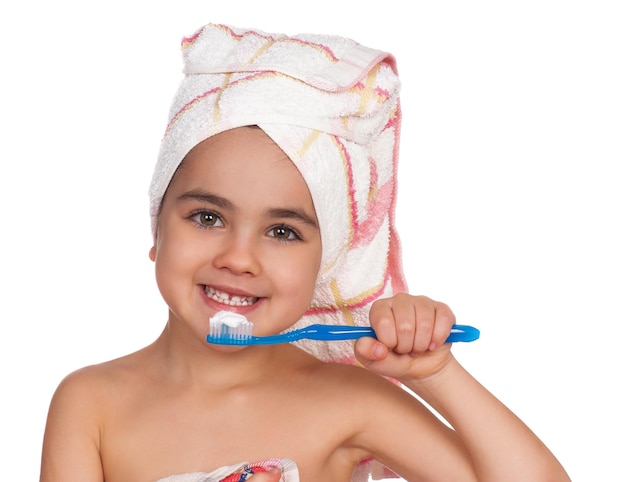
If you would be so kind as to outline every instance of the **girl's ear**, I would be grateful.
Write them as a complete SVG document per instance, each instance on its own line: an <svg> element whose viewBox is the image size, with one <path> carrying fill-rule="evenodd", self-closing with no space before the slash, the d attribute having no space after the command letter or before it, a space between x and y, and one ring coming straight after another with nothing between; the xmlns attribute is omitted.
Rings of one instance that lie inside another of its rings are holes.
<svg viewBox="0 0 626 482"><path fill-rule="evenodd" d="M156 246L154 245L150 248L149 252L149 256L150 260L154 262L156 258Z"/></svg>

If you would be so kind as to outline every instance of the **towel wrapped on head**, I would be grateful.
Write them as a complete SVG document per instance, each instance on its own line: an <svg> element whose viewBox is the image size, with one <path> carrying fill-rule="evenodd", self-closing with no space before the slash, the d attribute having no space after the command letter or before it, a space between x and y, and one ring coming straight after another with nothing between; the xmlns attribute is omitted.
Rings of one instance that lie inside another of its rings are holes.
<svg viewBox="0 0 626 482"><path fill-rule="evenodd" d="M289 36L210 23L182 42L185 75L174 99L150 189L150 205L154 235L157 229L157 218L163 197L175 171L188 152L203 140L226 130L256 124L282 149L298 168L310 191L321 231L322 259L314 296L309 309L293 328L300 328L313 323L369 325L369 309L375 300L407 290L401 264L399 241L394 222L397 181L397 164L401 114L399 104L400 85L393 56L343 37L312 34ZM351 341L326 343L306 340L297 344L323 361L355 363Z"/></svg>

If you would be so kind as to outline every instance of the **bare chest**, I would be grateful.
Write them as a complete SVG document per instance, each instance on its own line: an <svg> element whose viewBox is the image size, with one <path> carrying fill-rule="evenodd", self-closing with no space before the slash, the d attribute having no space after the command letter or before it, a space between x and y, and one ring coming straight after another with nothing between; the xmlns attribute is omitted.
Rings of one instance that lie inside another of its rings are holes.
<svg viewBox="0 0 626 482"><path fill-rule="evenodd" d="M362 454L348 446L352 428L345 416L336 413L331 404L311 393L294 393L292 389L279 394L281 387L270 391L234 390L222 393L188 394L138 394L131 403L120 404L120 409L108 415L102 438L102 459L107 481L154 481L169 475L192 472L209 472L219 467L244 461L251 462L273 458L290 458L298 464L302 480L349 480L354 465Z"/></svg>

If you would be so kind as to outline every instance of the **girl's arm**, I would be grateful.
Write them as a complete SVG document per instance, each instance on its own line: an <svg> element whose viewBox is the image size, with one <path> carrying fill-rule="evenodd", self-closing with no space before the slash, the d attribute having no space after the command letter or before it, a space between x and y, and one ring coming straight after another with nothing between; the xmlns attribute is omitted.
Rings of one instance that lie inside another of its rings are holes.
<svg viewBox="0 0 626 482"><path fill-rule="evenodd" d="M481 385L460 364L452 357L440 372L426 379L403 379L403 383L432 407L450 423L466 447L472 459L479 481L566 481L570 480L563 468L550 451L539 439L517 416Z"/></svg>
<svg viewBox="0 0 626 482"><path fill-rule="evenodd" d="M102 482L104 479L99 451L99 438L97 418L93 408L99 406L93 400L92 380L83 372L79 371L68 376L58 387L51 402L44 436L40 478L40 482L63 482L74 480L84 482Z"/></svg>
<svg viewBox="0 0 626 482"><path fill-rule="evenodd" d="M468 373L451 354L450 347L445 341L455 317L447 306L424 297L398 295L393 298L379 302L372 307L370 318L379 339L361 338L355 346L356 356L363 365L380 374L398 379L439 413L453 427L455 436L440 444L459 455L456 460L462 461L464 451L469 459L476 480L500 482L528 481L541 482L570 480L563 468L550 451L521 420ZM442 433L433 423L431 434Z"/></svg>

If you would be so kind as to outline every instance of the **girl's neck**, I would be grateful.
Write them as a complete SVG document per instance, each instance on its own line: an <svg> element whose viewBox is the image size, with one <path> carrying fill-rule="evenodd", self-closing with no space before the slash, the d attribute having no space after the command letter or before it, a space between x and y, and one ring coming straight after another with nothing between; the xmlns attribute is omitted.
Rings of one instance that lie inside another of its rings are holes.
<svg viewBox="0 0 626 482"><path fill-rule="evenodd" d="M212 386L223 386L242 385L262 382L265 379L277 376L277 372L297 370L302 364L310 363L314 359L294 346L286 345L236 347L214 346L198 343L197 337L180 335L169 323L151 347L160 361L162 376L171 377L179 383Z"/></svg>

